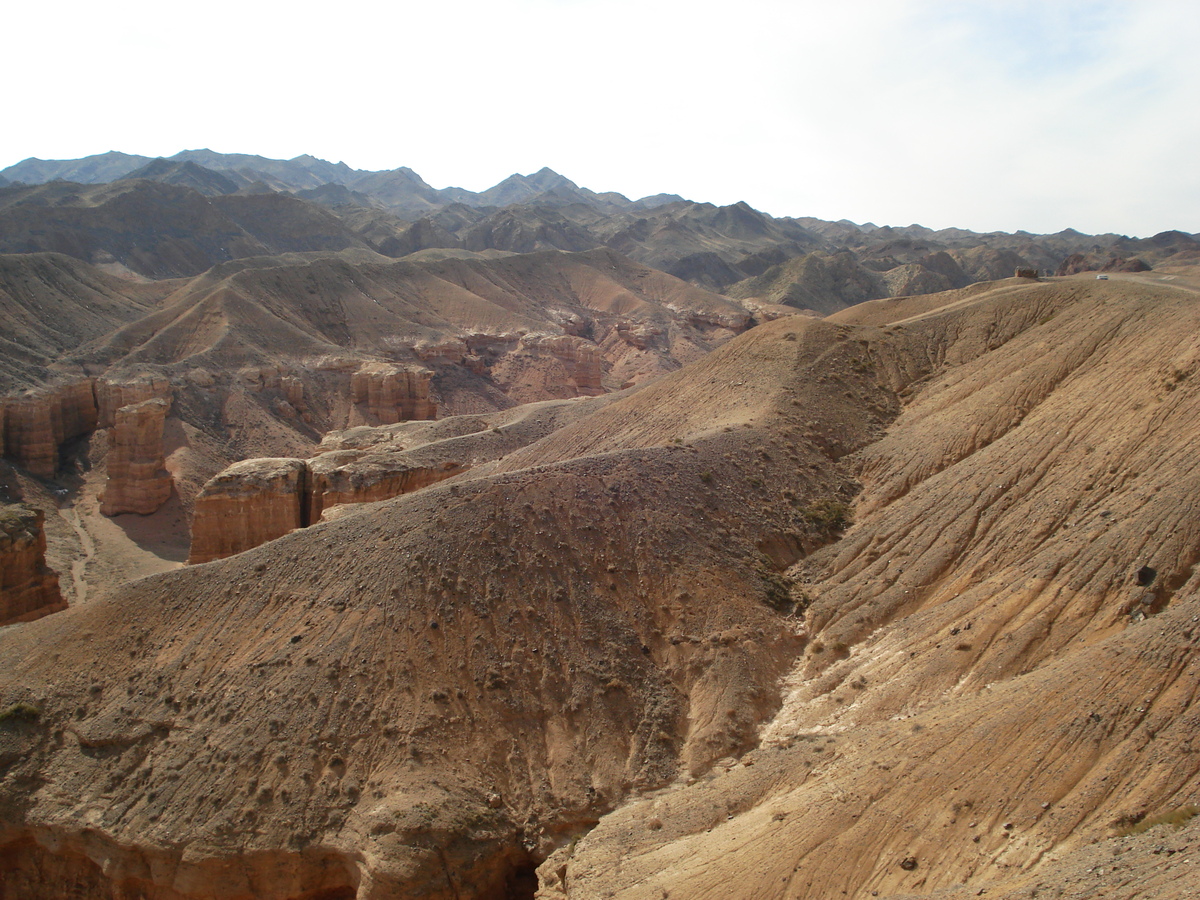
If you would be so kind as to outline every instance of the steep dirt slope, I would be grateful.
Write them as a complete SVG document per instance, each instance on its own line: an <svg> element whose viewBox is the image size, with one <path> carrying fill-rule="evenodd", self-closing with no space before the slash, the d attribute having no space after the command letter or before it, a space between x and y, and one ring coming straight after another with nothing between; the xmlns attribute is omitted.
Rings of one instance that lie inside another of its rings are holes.
<svg viewBox="0 0 1200 900"><path fill-rule="evenodd" d="M1200 484L1190 459L1200 407L1197 295L1129 281L1121 284L1066 283L967 290L935 298L872 302L836 318L865 323L872 369L906 398L904 411L884 437L855 455L864 490L855 502L856 525L839 541L791 569L805 601L808 644L758 751L694 786L680 785L607 816L573 851L543 866L544 897L716 897L943 896L938 889L968 885L944 896L976 896L995 881L1013 884L1011 897L1041 881L1067 890L1080 848L1144 817L1194 804L1200 798L1196 698L1200 682L1200 609L1195 572L1200 532L1193 501ZM1151 896L1185 897L1197 870L1186 855L1155 859ZM1112 877L1090 881L1098 891L1126 883L1104 866Z"/></svg>
<svg viewBox="0 0 1200 900"><path fill-rule="evenodd" d="M777 707L776 683L799 649L778 568L830 538L830 527L807 515L809 504L853 493L836 459L871 439L894 406L864 370L862 350L839 327L797 317L754 329L703 360L548 436L554 448L527 451L537 465L449 481L334 522L305 529L236 557L129 584L116 597L0 633L0 704L29 703L40 716L3 730L2 842L14 884L44 883L102 896L119 886L151 896L378 897L527 896L531 868L632 791L650 789L752 745L756 723ZM719 426L698 408L721 410Z"/></svg>
<svg viewBox="0 0 1200 900"><path fill-rule="evenodd" d="M0 632L0 709L22 709L0 724L0 853L18 896L38 881L90 897L138 891L150 897L531 897L536 863L541 897L978 897L980 889L1027 897L1040 883L1080 894L1107 851L1128 846L1131 874L1097 882L1101 889L1142 885L1152 897L1184 896L1196 869L1183 836L1156 855L1136 839L1091 847L1129 824L1200 801L1194 696L1200 683L1196 479L1190 457L1200 405L1200 307L1194 292L1124 277L1116 281L1006 282L927 297L874 301L828 322L796 317L759 326L692 364L463 476L292 534L236 557L129 584L113 598ZM855 524L838 540L853 500Z"/></svg>
<svg viewBox="0 0 1200 900"><path fill-rule="evenodd" d="M54 182L43 185L13 185L0 190L0 251L7 253L58 252L92 263L117 263L146 277L157 278L197 275L221 261L275 253L367 247L329 211L286 195L273 193L238 196L208 197L188 187L144 180L95 185Z"/></svg>
<svg viewBox="0 0 1200 900"><path fill-rule="evenodd" d="M337 254L290 254L230 262L196 278L143 284L106 275L83 263L52 254L5 257L1 300L13 324L3 368L11 388L0 395L0 446L6 459L37 477L58 480L52 492L14 488L6 498L41 503L51 527L65 516L71 528L49 528L49 555L82 575L64 581L73 600L108 588L144 562L154 570L177 564L187 553L187 527L196 494L210 478L233 462L256 457L308 457L331 430L466 413L488 414L529 402L600 394L659 376L719 345L750 325L753 313L741 305L606 251L412 263L391 261L367 250ZM152 398L171 402L162 427L125 434L115 425L120 407ZM169 511L145 527L126 516L112 529L100 511L158 515L158 507ZM374 479L382 470L370 460L354 467L354 481ZM377 486L336 492L375 499L388 494ZM124 543L129 565L110 566L105 558ZM111 502L122 494L143 499L134 504ZM173 535L170 548L156 538Z"/></svg>
<svg viewBox="0 0 1200 900"><path fill-rule="evenodd" d="M52 376L47 368L65 354L149 313L176 285L170 281L158 284L139 284L108 275L87 264L60 254L0 255L0 317L5 325L0 340L0 393L35 385Z"/></svg>

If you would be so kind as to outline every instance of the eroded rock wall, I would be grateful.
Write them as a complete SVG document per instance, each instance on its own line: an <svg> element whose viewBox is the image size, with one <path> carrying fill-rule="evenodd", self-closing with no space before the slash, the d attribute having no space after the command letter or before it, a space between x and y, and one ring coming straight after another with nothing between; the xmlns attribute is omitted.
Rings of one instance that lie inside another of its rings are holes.
<svg viewBox="0 0 1200 900"><path fill-rule="evenodd" d="M108 479L101 501L101 514L112 516L123 513L152 514L170 498L173 486L171 477L165 468L163 440L165 422L170 406L169 400L154 398L121 407L114 412L114 422L109 432Z"/></svg>
<svg viewBox="0 0 1200 900"><path fill-rule="evenodd" d="M376 365L362 368L352 376L352 397L354 403L366 406L369 416L384 425L415 419L434 419L437 413L437 406L430 398L430 385L433 372L423 369L401 369L396 367Z"/></svg>
<svg viewBox="0 0 1200 900"><path fill-rule="evenodd" d="M595 396L605 392L601 382L603 374L603 359L600 349L593 343L582 338L567 335L544 338L532 344L531 348L538 354L548 353L565 364L580 395Z"/></svg>
<svg viewBox="0 0 1200 900"><path fill-rule="evenodd" d="M333 506L386 500L422 488L464 471L469 466L455 461L424 465L414 464L399 453L383 452L365 455L359 451L334 451L309 460L286 458L248 460L234 464L210 480L196 498L189 563L193 564L231 556L320 520L324 512Z"/></svg>
<svg viewBox="0 0 1200 900"><path fill-rule="evenodd" d="M44 530L44 515L42 511L21 505L0 506L0 626L30 620L66 608L66 604L59 590L58 575L45 565L46 540Z"/></svg>
<svg viewBox="0 0 1200 900"><path fill-rule="evenodd" d="M305 524L308 469L305 460L293 458L248 459L234 464L211 479L196 498L194 511L191 548L188 560L190 564L202 563L236 554L281 536Z"/></svg>
<svg viewBox="0 0 1200 900"><path fill-rule="evenodd" d="M63 442L93 430L97 427L98 416L93 379L85 378L42 388L0 401L3 408L3 455L34 474L43 477L52 477L58 468L59 447Z"/></svg>
<svg viewBox="0 0 1200 900"><path fill-rule="evenodd" d="M102 378L95 381L95 397L98 413L96 428L110 428L117 422L117 411L123 407L158 398L167 400L171 399L171 385L164 376L143 376L127 382L114 382Z"/></svg>
<svg viewBox="0 0 1200 900"><path fill-rule="evenodd" d="M65 442L96 430L114 426L119 408L153 398L170 398L170 384L164 376L148 375L124 381L88 377L65 381L0 399L0 449L3 455L35 475L48 478L54 475L58 467L60 446Z"/></svg>
<svg viewBox="0 0 1200 900"><path fill-rule="evenodd" d="M309 461L310 478L309 523L318 522L324 511L336 505L370 502L388 499L423 488L464 471L468 466L455 462L426 466L410 465L398 459L396 455L383 453L370 455L360 459L358 453L348 454L356 458L346 459L346 453L325 454Z"/></svg>

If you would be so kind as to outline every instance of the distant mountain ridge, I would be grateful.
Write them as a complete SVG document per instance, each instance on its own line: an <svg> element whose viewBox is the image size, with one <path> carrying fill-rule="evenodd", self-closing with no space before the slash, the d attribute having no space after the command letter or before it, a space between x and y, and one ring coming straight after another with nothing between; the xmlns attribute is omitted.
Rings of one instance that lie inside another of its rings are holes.
<svg viewBox="0 0 1200 900"><path fill-rule="evenodd" d="M226 154L204 149L182 151L172 156L155 158L112 151L75 160L26 159L0 172L0 179L34 185L59 180L97 185L127 178L151 178L159 181L169 170L163 164L193 164L235 181L234 191L259 181L276 190L294 191L313 190L331 184L343 185L378 200L380 206L398 213L422 213L454 202L477 207L502 206L531 201L548 192L554 192L557 200L580 201L616 209L647 208L683 199L677 195L661 193L635 202L616 192L596 193L584 188L546 167L530 175L514 174L481 193L455 187L434 189L409 167L377 171L355 169L342 162L334 163L306 154L285 161L248 154Z"/></svg>
<svg viewBox="0 0 1200 900"><path fill-rule="evenodd" d="M1048 236L1026 232L981 234L960 228L932 229L921 225L895 226L767 215L743 202L720 206L661 193L633 201L618 193L590 191L550 168L511 176L480 193L456 187L435 188L409 167L367 172L304 154L288 161L200 149L162 159L112 152L77 160L26 160L0 172L0 253L60 252L106 268L155 278L192 276L229 260L299 251L367 250L395 259L426 251L457 255L609 249L712 291L826 314L864 300L940 291L1012 275L1015 269L1035 269L1045 273L1127 270L1200 261L1200 240L1182 232L1165 232L1144 240L1113 234L1092 236L1070 229Z"/></svg>

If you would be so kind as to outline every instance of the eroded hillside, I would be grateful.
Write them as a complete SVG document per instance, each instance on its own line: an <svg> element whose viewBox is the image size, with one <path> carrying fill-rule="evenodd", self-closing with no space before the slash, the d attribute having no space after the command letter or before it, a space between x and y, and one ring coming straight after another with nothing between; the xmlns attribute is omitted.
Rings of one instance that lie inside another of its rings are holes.
<svg viewBox="0 0 1200 900"><path fill-rule="evenodd" d="M629 806L600 823L559 866L558 890L569 896L728 896L763 897L926 896L965 882L972 887L945 896L977 895L994 883L1012 884L1010 897L1069 887L1073 854L1141 819L1196 804L1198 787L1194 746L1198 640L1195 564L1200 541L1192 498L1198 486L1189 458L1197 418L1195 294L1145 286L1076 283L865 305L836 317L882 330L883 343L873 342L872 365L905 396L905 409L884 438L855 454L855 469L864 487L855 504L856 524L841 541L805 559L790 571L808 601L806 652L785 684L783 708L763 730L760 749L695 786L680 786ZM1114 897L1185 897L1196 868L1187 859L1144 857L1123 877L1084 881ZM916 384L893 382L895 339L908 347L901 368L918 364Z"/></svg>
<svg viewBox="0 0 1200 900"><path fill-rule="evenodd" d="M64 574L63 591L76 602L134 576L177 565L186 557L194 500L208 480L234 462L262 456L305 458L316 452L324 436L343 429L451 416L493 414L530 402L600 395L671 372L759 321L784 311L730 300L604 250L578 254L544 253L493 259L447 259L400 263L366 251L333 254L289 254L230 262L195 278L142 283L112 276L63 255L31 254L0 258L0 304L11 329L0 377L0 448L7 463L0 473L0 497L38 504L46 514L50 565ZM105 519L130 514L152 517L152 523ZM377 488L370 499L391 496Z"/></svg>
<svg viewBox="0 0 1200 900"><path fill-rule="evenodd" d="M1005 282L934 296L867 303L828 321L789 317L757 327L665 378L599 405L442 483L297 531L241 555L128 584L109 598L0 632L0 704L23 711L2 723L2 856L18 896L41 883L91 896L362 897L684 897L973 896L1085 885L1078 860L1127 852L1130 875L1111 896L1176 897L1196 874L1183 837L1156 855L1146 838L1113 838L1121 827L1198 801L1193 699L1197 686L1195 477L1187 455L1197 420L1197 293L1130 277L1111 281Z"/></svg>

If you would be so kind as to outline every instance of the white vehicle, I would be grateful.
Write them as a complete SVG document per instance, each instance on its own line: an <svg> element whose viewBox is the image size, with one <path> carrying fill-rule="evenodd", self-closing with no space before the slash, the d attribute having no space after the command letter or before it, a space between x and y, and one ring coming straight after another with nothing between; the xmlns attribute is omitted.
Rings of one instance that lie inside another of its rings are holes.
<svg viewBox="0 0 1200 900"><path fill-rule="evenodd" d="M1096 280L1109 280L1109 276L1106 274L1100 274L1096 276Z"/></svg>

